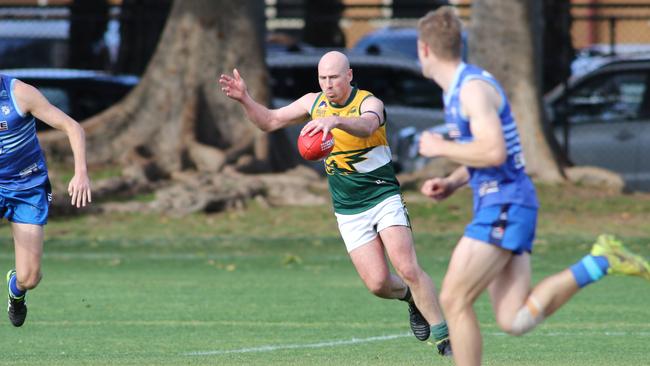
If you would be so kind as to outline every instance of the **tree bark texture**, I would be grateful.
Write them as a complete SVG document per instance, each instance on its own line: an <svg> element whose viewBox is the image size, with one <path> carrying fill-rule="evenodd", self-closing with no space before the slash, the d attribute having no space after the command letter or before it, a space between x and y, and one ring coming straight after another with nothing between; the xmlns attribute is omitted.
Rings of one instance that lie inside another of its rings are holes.
<svg viewBox="0 0 650 366"><path fill-rule="evenodd" d="M489 71L500 81L508 96L517 124L520 136L528 173L541 181L558 182L565 180L562 171L549 146L543 126L543 112L540 88L540 75L541 61L536 55L536 47L540 47L540 43L534 38L539 30L532 10L535 0L475 0L472 4L471 23L469 41L471 61Z"/></svg>
<svg viewBox="0 0 650 366"><path fill-rule="evenodd" d="M220 73L231 72L235 65L246 79L251 93L255 99L264 103L268 101L267 74L264 64L262 42L256 29L251 12L255 0L212 1L208 0L176 0L155 53L138 85L123 101L83 123L86 132L88 160L90 164L119 163L145 167L144 171L150 180L168 177L172 172L186 170L218 172L226 165L245 162L249 164L264 162L268 155L266 137L247 121L239 105L227 99L219 89L217 79ZM41 142L48 155L69 155L69 147L64 136L54 131L41 135Z"/></svg>
<svg viewBox="0 0 650 366"><path fill-rule="evenodd" d="M241 207L247 200L255 197L276 204L311 203L321 200L309 193L313 184L321 180L298 168L284 174L286 178L244 174L286 170L296 165L295 153L283 134L264 134L248 121L241 107L222 93L217 80L220 73L231 73L235 66L245 78L252 97L263 104L269 100L263 49L263 3L258 0L175 0L155 53L152 57L139 84L118 104L82 123L86 133L87 158L89 165L121 165L122 177L96 182L95 210L140 210L179 214ZM39 136L43 149L50 160L72 160L66 135L58 131L47 131ZM148 203L111 203L110 199L133 195L155 190L155 200ZM53 209L66 214L70 209L64 200L54 200ZM65 185L55 183L55 196L65 197ZM286 190L278 192L278 184Z"/></svg>

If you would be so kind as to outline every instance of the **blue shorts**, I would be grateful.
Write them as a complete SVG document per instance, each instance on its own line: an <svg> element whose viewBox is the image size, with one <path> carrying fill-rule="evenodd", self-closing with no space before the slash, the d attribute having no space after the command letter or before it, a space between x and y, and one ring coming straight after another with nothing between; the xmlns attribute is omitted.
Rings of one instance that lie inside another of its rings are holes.
<svg viewBox="0 0 650 366"><path fill-rule="evenodd" d="M466 227L464 235L470 238L492 244L511 251L515 254L521 254L525 252L531 253L535 236L537 216L537 209L513 204L505 204L484 207L478 210L475 214L472 222Z"/></svg>
<svg viewBox="0 0 650 366"><path fill-rule="evenodd" d="M49 211L49 205L52 199L50 183L48 179L46 182L38 186L29 189L16 191L0 188L0 218L4 217L10 222L26 224L46 225Z"/></svg>

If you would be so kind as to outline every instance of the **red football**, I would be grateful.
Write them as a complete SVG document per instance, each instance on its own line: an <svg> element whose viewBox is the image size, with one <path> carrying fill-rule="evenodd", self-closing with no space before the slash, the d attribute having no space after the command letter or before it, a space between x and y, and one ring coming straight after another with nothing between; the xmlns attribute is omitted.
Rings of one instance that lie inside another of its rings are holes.
<svg viewBox="0 0 650 366"><path fill-rule="evenodd" d="M324 142L322 139L322 131L320 131L311 136L307 134L299 136L297 141L298 149L302 157L307 160L314 161L322 160L328 156L334 147L334 139L331 133L329 131Z"/></svg>

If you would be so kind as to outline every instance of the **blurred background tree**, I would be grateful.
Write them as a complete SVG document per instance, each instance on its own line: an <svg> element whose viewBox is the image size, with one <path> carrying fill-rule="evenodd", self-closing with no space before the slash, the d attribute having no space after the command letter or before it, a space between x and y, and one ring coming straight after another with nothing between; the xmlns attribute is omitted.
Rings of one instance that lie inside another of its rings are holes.
<svg viewBox="0 0 650 366"><path fill-rule="evenodd" d="M88 160L90 164L120 164L123 168L123 176L107 190L129 191L129 186L155 187L164 182L164 187L175 184L164 205L173 205L177 210L203 209L210 204L212 198L231 195L236 201L259 191L259 182L238 176L234 185L225 185L229 172L259 172L283 169L282 164L292 159L283 159L279 152L286 150L290 155L288 143L273 146L275 165L271 162L269 143L270 135L263 133L247 121L241 107L227 98L220 90L217 80L220 73L230 73L235 66L246 79L252 96L265 105L269 99L263 45L264 3L256 0L233 0L216 2L211 0L175 0L155 51L138 86L121 102L84 122L86 132ZM40 137L48 156L69 156L69 148L65 136L58 131L48 131ZM135 69L146 66L136 64Z"/></svg>
<svg viewBox="0 0 650 366"><path fill-rule="evenodd" d="M305 24L303 32L303 40L307 43L317 47L345 47L346 43L344 34L339 25L344 8L341 0L305 0L303 5L304 7L304 18Z"/></svg>
<svg viewBox="0 0 650 366"><path fill-rule="evenodd" d="M499 1L495 0L474 0L472 4L469 41L470 53L470 61L477 64L493 73L506 90L516 119L526 162L527 171L538 179L548 182L558 182L564 179L558 158L548 141L553 138L545 126L543 112L541 85L542 60L541 55L541 31L542 24L534 14L539 14L541 3L534 0Z"/></svg>
<svg viewBox="0 0 650 366"><path fill-rule="evenodd" d="M99 70L108 68L109 60L108 51L104 41L104 34L106 30L109 18L109 4L107 0L74 0L70 6L70 21L68 63L70 68Z"/></svg>
<svg viewBox="0 0 650 366"><path fill-rule="evenodd" d="M142 75L148 63L156 49L172 5L173 0L122 0L121 8L120 35L121 43L115 72ZM87 0L77 0L85 2Z"/></svg>

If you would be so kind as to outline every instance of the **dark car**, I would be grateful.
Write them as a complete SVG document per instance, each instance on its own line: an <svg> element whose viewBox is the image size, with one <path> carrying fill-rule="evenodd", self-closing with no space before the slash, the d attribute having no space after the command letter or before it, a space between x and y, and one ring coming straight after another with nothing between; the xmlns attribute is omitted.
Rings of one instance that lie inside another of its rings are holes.
<svg viewBox="0 0 650 366"><path fill-rule="evenodd" d="M0 74L11 76L36 87L51 103L76 120L80 121L92 116L106 109L120 100L138 83L139 77L131 75L113 75L98 71L62 69L9 69L7 70L0 70ZM39 121L37 126L38 130L49 128Z"/></svg>
<svg viewBox="0 0 650 366"><path fill-rule="evenodd" d="M559 86L546 96L546 106L556 138L568 153L569 160L577 165L591 165L605 168L621 174L628 190L650 190L650 79L650 58L635 59L631 58L613 61L568 82L568 87Z"/></svg>
<svg viewBox="0 0 650 366"><path fill-rule="evenodd" d="M369 33L361 38L352 48L353 52L369 54L384 55L399 54L413 60L418 60L417 45L417 38L418 36L416 28L386 27Z"/></svg>
<svg viewBox="0 0 650 366"><path fill-rule="evenodd" d="M403 56L419 63L417 47L418 32L416 28L408 27L385 27L371 32L360 38L352 48L352 52L372 55L393 56ZM462 32L462 59L467 61L467 32Z"/></svg>
<svg viewBox="0 0 650 366"><path fill-rule="evenodd" d="M351 53L348 55L353 73L353 84L371 92L383 101L387 115L387 133L397 171L411 171L417 168L417 160L408 158L409 143L417 132L443 123L444 119L442 96L442 90L432 81L423 77L419 65L413 61L403 57L382 57L374 55L363 55ZM317 68L322 52L310 52L306 53L270 53L266 60L271 77L270 83L273 107L282 107L299 98L308 92L319 91ZM291 141L295 141L301 128L296 127L286 128L287 136Z"/></svg>

